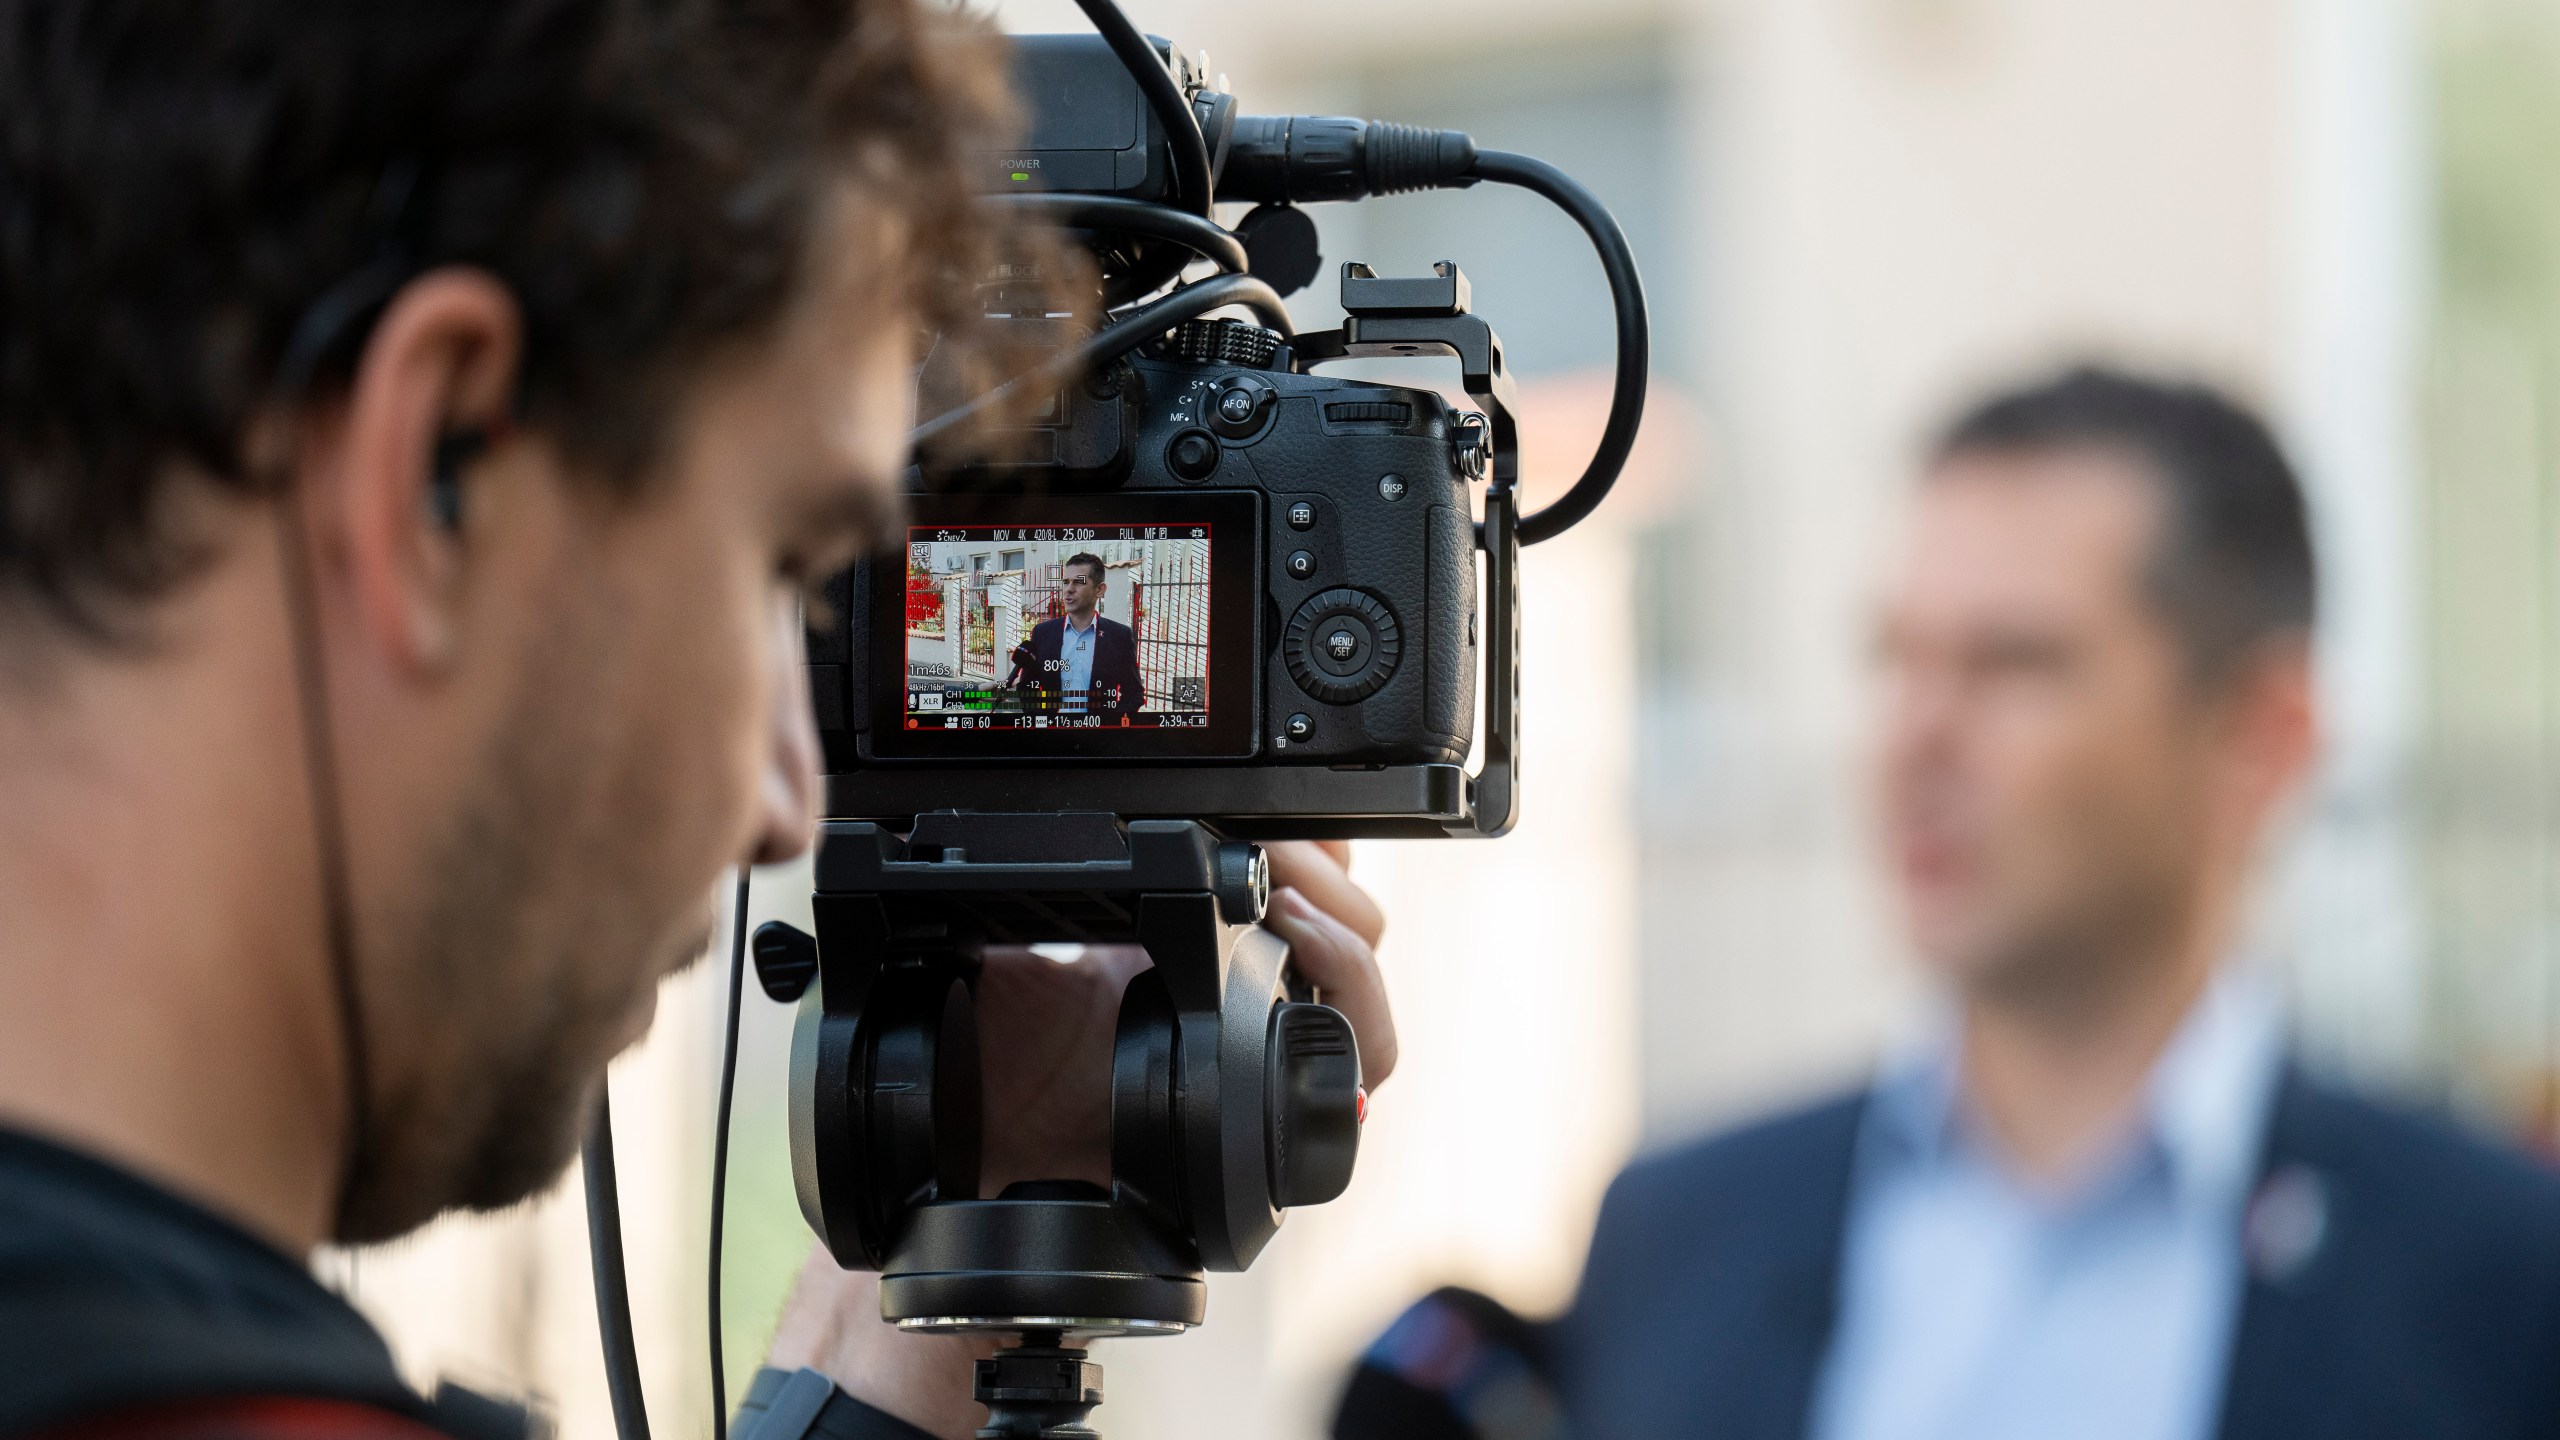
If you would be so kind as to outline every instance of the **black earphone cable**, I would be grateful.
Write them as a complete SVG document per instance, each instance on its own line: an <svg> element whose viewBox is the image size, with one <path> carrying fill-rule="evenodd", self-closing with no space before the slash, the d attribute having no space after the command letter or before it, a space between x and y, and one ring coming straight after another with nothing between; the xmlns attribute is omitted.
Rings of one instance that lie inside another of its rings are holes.
<svg viewBox="0 0 2560 1440"><path fill-rule="evenodd" d="M337 1213L341 1220L367 1160L371 1104L370 1057L355 958L356 945L330 707L326 694L327 672L317 613L316 584L298 486L288 486L275 511L293 643L300 721L333 994L342 1040L346 1118Z"/></svg>
<svg viewBox="0 0 2560 1440"><path fill-rule="evenodd" d="M385 255L327 289L296 322L276 371L274 409L285 438L274 514L297 693L297 703L328 964L341 1041L346 1111L337 1216L342 1219L367 1161L371 1096L371 1065L356 958L357 943L319 603L299 474L301 410L321 364L363 317L387 302L409 275L407 264ZM383 183L405 194L414 180L396 170Z"/></svg>
<svg viewBox="0 0 2560 1440"><path fill-rule="evenodd" d="M714 1440L727 1440L728 1399L725 1382L723 1303L723 1241L728 1152L740 1029L743 973L752 867L741 862L733 897L733 937L727 981L727 1006L720 1080L715 1115L714 1146L708 1234L708 1320Z"/></svg>

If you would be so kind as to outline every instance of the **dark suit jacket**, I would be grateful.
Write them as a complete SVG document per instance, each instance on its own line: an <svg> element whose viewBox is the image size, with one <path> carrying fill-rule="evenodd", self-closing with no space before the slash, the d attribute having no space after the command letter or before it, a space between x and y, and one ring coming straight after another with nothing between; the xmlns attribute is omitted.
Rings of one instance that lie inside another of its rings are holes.
<svg viewBox="0 0 2560 1440"><path fill-rule="evenodd" d="M1087 712L1117 717L1135 713L1143 703L1145 692L1139 672L1136 641L1131 628L1097 614L1091 695ZM1026 668L1022 679L1032 687L1053 694L1062 688L1063 672L1049 669L1047 664L1060 659L1066 625L1063 617L1041 621L1033 629L1026 645L1036 663Z"/></svg>
<svg viewBox="0 0 2560 1440"><path fill-rule="evenodd" d="M2560 1174L2437 1122L2366 1101L2288 1069L2271 1116L2261 1181L2320 1194L2325 1215L2315 1246L2269 1257L2257 1246L2239 1317L2219 1434L2223 1440L2300 1440L2416 1436L2458 1440L2560 1435ZM1803 1435L1833 1320L1861 1095L1829 1103L1633 1165L1605 1201L1577 1306L1549 1338L1575 1440L1795 1440Z"/></svg>

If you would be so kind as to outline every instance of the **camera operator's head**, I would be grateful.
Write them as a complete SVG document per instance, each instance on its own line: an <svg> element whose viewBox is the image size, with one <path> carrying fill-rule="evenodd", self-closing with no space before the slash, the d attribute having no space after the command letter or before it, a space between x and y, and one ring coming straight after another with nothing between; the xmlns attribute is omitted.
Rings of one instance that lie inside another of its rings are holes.
<svg viewBox="0 0 2560 1440"><path fill-rule="evenodd" d="M913 0L123 0L28 0L0 11L0 904L0 1117L63 1133L183 1182L290 1242L397 1234L445 1207L505 1205L543 1185L569 1156L606 1060L646 1029L657 981L698 952L718 871L806 845L814 761L799 649L799 594L887 533L920 332L957 325L987 249L963 167L1001 123L1001 74L979 33ZM331 893L343 895L353 1021L332 984ZM312 335L334 336L301 388L282 371Z"/></svg>
<svg viewBox="0 0 2560 1440"><path fill-rule="evenodd" d="M1970 993L2064 1006L2106 999L2125 969L2174 955L2206 968L2229 943L2255 852L2275 813L2307 770L2315 740L2310 651L2316 581L2301 488L2262 423L2210 389L2085 368L1983 403L1947 430L1917 494L1913 544L1884 616L1883 647L1890 680L1885 755L1885 822L1913 940L1925 959Z"/></svg>

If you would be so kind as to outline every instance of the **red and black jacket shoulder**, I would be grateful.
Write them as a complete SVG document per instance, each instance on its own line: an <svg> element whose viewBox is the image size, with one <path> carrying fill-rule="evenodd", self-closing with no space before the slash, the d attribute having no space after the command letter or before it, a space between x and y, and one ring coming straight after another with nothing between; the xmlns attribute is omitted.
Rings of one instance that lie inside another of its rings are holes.
<svg viewBox="0 0 2560 1440"><path fill-rule="evenodd" d="M543 1415L446 1384L430 1400L405 1389L365 1398L283 1393L218 1393L102 1404L60 1421L19 1432L9 1440L548 1440L552 1429Z"/></svg>
<svg viewBox="0 0 2560 1440"><path fill-rule="evenodd" d="M157 1403L114 1410L38 1433L29 1440L452 1440L448 1433L416 1417L353 1401L273 1396L236 1396Z"/></svg>
<svg viewBox="0 0 2560 1440"><path fill-rule="evenodd" d="M429 1398L407 1383L384 1339L358 1311L315 1279L305 1265L232 1221L109 1162L45 1138L0 1127L0 1440L34 1437L247 1435L530 1440L531 1416L517 1408L448 1385Z"/></svg>

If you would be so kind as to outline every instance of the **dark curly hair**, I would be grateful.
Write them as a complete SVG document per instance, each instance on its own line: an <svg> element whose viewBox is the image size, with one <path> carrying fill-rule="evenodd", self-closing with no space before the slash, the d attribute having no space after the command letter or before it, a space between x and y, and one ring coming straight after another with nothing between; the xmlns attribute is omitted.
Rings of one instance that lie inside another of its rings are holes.
<svg viewBox="0 0 2560 1440"><path fill-rule="evenodd" d="M1009 119L998 40L986 26L918 0L13 0L0 7L0 602L32 602L79 633L112 639L119 605L162 593L197 561L169 518L169 493L184 470L245 493L270 484L243 453L298 318L332 287L395 247L410 268L457 262L487 268L513 289L527 326L518 414L611 484L636 485L660 441L669 396L703 355L772 324L794 293L825 206L849 187L904 221L903 272L880 275L925 328L958 327L997 244L970 200L969 156L999 147ZM343 380L357 346L347 344L320 377Z"/></svg>

